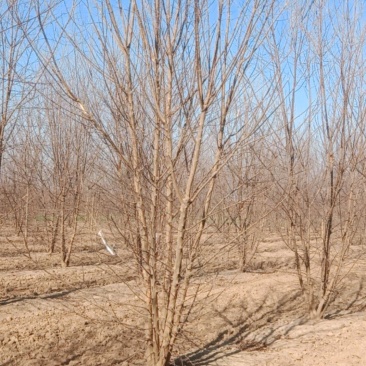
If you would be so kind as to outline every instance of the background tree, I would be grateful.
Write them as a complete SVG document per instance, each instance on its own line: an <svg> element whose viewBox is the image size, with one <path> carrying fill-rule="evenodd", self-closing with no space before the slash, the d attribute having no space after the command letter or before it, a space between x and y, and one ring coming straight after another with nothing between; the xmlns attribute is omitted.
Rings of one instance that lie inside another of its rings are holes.
<svg viewBox="0 0 366 366"><path fill-rule="evenodd" d="M16 121L23 115L23 107L29 99L34 88L34 79L31 50L28 46L24 32L31 34L32 32L33 24L30 19L30 7L25 5L22 1L4 1L0 6L0 102L0 173L2 165L4 152L9 138L14 130ZM22 24L21 28L18 23Z"/></svg>
<svg viewBox="0 0 366 366"><path fill-rule="evenodd" d="M283 131L278 135L277 146L280 167L285 161L286 172L273 171L279 189L284 195L282 214L286 224L285 229L278 223L279 230L288 246L294 253L296 267L300 285L306 295L311 316L322 317L335 295L346 266L347 254L351 246L356 244L360 233L356 223L363 223L361 212L364 206L364 200L355 200L362 185L362 177L356 173L356 167L362 160L363 132L363 122L358 113L361 99L359 83L363 83L364 30L360 27L359 4L347 3L340 13L330 3L318 2L308 8L299 8L296 4L288 9L293 28L286 30L281 24L279 29L273 30L271 54L274 62L280 110L279 118L283 124ZM290 32L291 38L281 37L282 32ZM333 18L333 13L342 14L339 18Z"/></svg>

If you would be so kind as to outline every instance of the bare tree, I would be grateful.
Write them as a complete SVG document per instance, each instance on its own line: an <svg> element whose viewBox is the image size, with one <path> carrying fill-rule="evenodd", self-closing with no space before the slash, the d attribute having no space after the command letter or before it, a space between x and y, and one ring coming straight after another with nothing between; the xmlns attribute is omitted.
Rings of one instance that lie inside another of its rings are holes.
<svg viewBox="0 0 366 366"><path fill-rule="evenodd" d="M147 320L146 337L146 362L150 365L169 365L176 339L189 315L197 295L192 296L191 281L196 269L202 238L211 209L212 198L218 174L240 145L245 143L266 118L265 111L260 115L245 114L256 121L249 130L239 111L240 94L251 82L246 77L255 53L266 35L268 14L274 12L274 1L245 1L241 7L221 1L214 6L206 1L182 1L171 3L157 0L153 2L131 2L126 6L110 2L98 3L98 15L93 9L87 9L94 28L94 35L88 35L87 46L72 34L72 27L80 27L75 14L71 15L69 28L54 15L52 20L60 25L59 39L69 40L77 57L81 57L88 68L81 70L81 64L76 64L79 86L74 84L59 63L60 50L54 47L59 43L50 40L47 31L47 21L39 14L40 25L48 49L48 53L37 53L57 83L57 88L77 106L87 124L94 129L108 146L126 175L128 197L133 203L129 212L135 227L130 227L134 237L136 258L144 291L145 315Z"/></svg>
<svg viewBox="0 0 366 366"><path fill-rule="evenodd" d="M235 158L230 161L225 170L222 178L224 181L225 186L229 188L226 192L224 215L224 220L219 221L217 230L225 233L224 239L229 247L235 246L236 258L239 258L237 265L240 271L245 272L250 266L252 260L256 253L260 242L268 232L265 231L265 223L270 212L271 208L267 201L268 191L271 191L271 184L266 177L265 171L261 165L260 161L263 150L262 148L258 151L254 151L257 140L254 143L236 154Z"/></svg>
<svg viewBox="0 0 366 366"><path fill-rule="evenodd" d="M278 154L286 160L287 174L274 172L279 189L286 197L282 208L286 223L286 230L280 229L285 241L293 252L300 285L307 298L310 316L318 318L323 316L334 297L346 270L349 250L359 239L359 226L362 222L360 214L364 206L363 200L354 200L359 196L362 179L356 168L363 159L363 123L361 114L351 112L360 107L359 83L363 83L363 51L366 33L358 26L360 19L357 13L358 4L347 4L338 18L332 19L333 9L331 4L319 2L308 8L299 8L296 4L291 8L294 26L290 32L282 27L273 31L272 53L281 112L279 117L283 124L283 134L279 134L279 141L285 141ZM281 43L280 32L288 31L293 36L287 45L287 39ZM294 60L289 67L287 60L290 56Z"/></svg>
<svg viewBox="0 0 366 366"><path fill-rule="evenodd" d="M13 131L17 120L22 113L22 108L29 98L34 87L30 81L33 76L33 67L31 63L32 55L31 48L27 47L25 32L31 35L33 26L29 16L30 8L26 6L20 1L4 1L0 6L0 106L0 173L2 168L3 157L7 142Z"/></svg>
<svg viewBox="0 0 366 366"><path fill-rule="evenodd" d="M55 244L59 241L61 252L61 264L64 266L69 266L73 247L78 230L79 218L82 200L90 153L90 135L81 124L74 120L72 116L63 109L61 103L55 105L57 98L55 95L52 106L46 102L44 110L45 111L46 129L50 140L48 145L42 147L46 150L43 155L47 157L47 169L43 172L50 177L53 177L51 181L44 180L48 188L49 209L52 208L52 218L51 222L52 226L52 240L50 244L50 252L53 252Z"/></svg>

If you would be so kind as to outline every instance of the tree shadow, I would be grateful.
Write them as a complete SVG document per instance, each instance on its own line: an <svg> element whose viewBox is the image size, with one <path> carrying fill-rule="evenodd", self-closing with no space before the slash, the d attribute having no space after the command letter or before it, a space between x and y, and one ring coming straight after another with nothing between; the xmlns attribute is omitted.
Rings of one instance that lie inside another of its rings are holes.
<svg viewBox="0 0 366 366"><path fill-rule="evenodd" d="M216 315L222 319L227 323L228 328L218 334L215 339L198 349L179 357L171 363L175 366L203 366L220 359L244 351L251 351L264 349L279 339L285 336L295 327L303 324L307 321L306 317L298 317L292 322L284 322L285 318L292 312L296 311L303 304L301 291L285 295L275 304L269 308L265 298L254 310L248 312L246 304L244 302L240 305L242 313L247 315L234 323L227 318L225 314L229 306L221 310L216 310Z"/></svg>
<svg viewBox="0 0 366 366"><path fill-rule="evenodd" d="M364 284L366 278L362 278L359 283L356 291L349 295L350 300L342 306L338 304L334 304L335 309L325 316L324 318L329 320L334 319L340 316L351 314L359 312L366 310L366 291Z"/></svg>
<svg viewBox="0 0 366 366"><path fill-rule="evenodd" d="M63 297L69 294L79 290L83 288L81 287L79 288L75 288L67 290L52 293L48 294L37 295L29 296L23 296L9 299L1 300L0 302L0 306L4 305L8 305L13 303L22 302L20 301L39 299L45 300L50 299L55 299Z"/></svg>
<svg viewBox="0 0 366 366"><path fill-rule="evenodd" d="M304 303L301 291L293 293L286 294L279 299L278 302L269 308L267 301L268 297L264 298L260 304L253 310L249 313L247 305L243 302L240 305L240 310L244 315L238 321L234 322L227 317L228 309L230 309L230 303L226 308L219 310L215 310L215 315L227 324L227 328L219 333L213 340L203 346L192 352L186 353L173 361L171 365L178 366L205 366L211 363L243 351L257 351L262 350L271 345L276 341L286 336L291 330L300 325L307 323L308 319L307 315L299 316L299 309L303 309ZM330 313L323 318L331 320L346 314L351 314L366 310L366 296L364 282L365 281L361 280L357 289L345 306L335 305L338 308ZM287 320L293 313L292 321ZM305 308L303 314L307 314Z"/></svg>

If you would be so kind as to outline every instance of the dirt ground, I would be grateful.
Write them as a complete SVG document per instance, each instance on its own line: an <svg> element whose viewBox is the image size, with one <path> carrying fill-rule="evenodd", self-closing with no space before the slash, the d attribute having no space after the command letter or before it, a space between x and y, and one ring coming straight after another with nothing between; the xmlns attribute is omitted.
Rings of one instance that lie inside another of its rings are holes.
<svg viewBox="0 0 366 366"><path fill-rule="evenodd" d="M31 259L26 256L20 239L4 230L0 243L0 365L144 365L143 359L144 339L141 329L144 321L139 312L139 298L136 281L129 266L130 258L123 248L118 248L119 257L109 257L97 239L92 236L85 238L77 244L70 268L62 268L59 264L59 253L47 254L43 246L34 242L31 246ZM366 271L366 261L360 260L353 263L352 269L345 278L342 293L329 309L326 319L317 322L305 321L305 310L293 264L292 254L278 237L272 236L261 243L248 273L239 273L235 267L236 252L228 253L218 258L215 266L197 281L213 284L211 301L204 297L177 344L175 364L225 366L254 365L366 365L366 290L364 286Z"/></svg>

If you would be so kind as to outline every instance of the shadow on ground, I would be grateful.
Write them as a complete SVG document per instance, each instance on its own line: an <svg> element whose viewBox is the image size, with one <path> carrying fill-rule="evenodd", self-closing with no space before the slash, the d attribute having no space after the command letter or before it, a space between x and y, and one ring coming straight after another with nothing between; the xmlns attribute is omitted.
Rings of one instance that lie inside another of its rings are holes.
<svg viewBox="0 0 366 366"><path fill-rule="evenodd" d="M219 360L243 351L255 351L264 349L288 334L294 328L307 322L305 303L300 291L284 295L278 302L271 307L268 306L267 298L263 299L262 303L249 313L246 304L243 302L237 310L244 314L238 321L234 323L226 317L227 311L230 307L230 305L220 311L216 310L216 315L225 321L227 325L226 329L219 333L214 340L194 351L186 354L172 361L174 366L205 366ZM342 292L342 295L333 302L330 307L329 312L323 319L334 319L338 317L366 310L366 291L364 283L365 279L362 277L356 290Z"/></svg>
<svg viewBox="0 0 366 366"><path fill-rule="evenodd" d="M259 306L250 312L248 312L245 302L241 304L241 311L244 316L234 323L228 319L225 315L227 308L217 311L217 315L225 321L228 325L227 329L219 333L216 338L207 344L195 351L184 355L173 361L173 366L202 366L207 365L220 359L240 352L246 350L261 350L268 346L285 335L298 325L305 323L305 317L297 318L289 323L284 321L290 314L295 312L299 313L299 306L303 305L301 291L294 293L285 295L272 307L268 309L268 303L266 297Z"/></svg>
<svg viewBox="0 0 366 366"><path fill-rule="evenodd" d="M25 296L17 297L9 299L1 300L0 302L0 306L2 305L6 305L23 301L28 300L41 299L45 300L46 299L54 299L63 297L69 294L79 290L83 288L75 288L73 289L46 294L30 296Z"/></svg>

